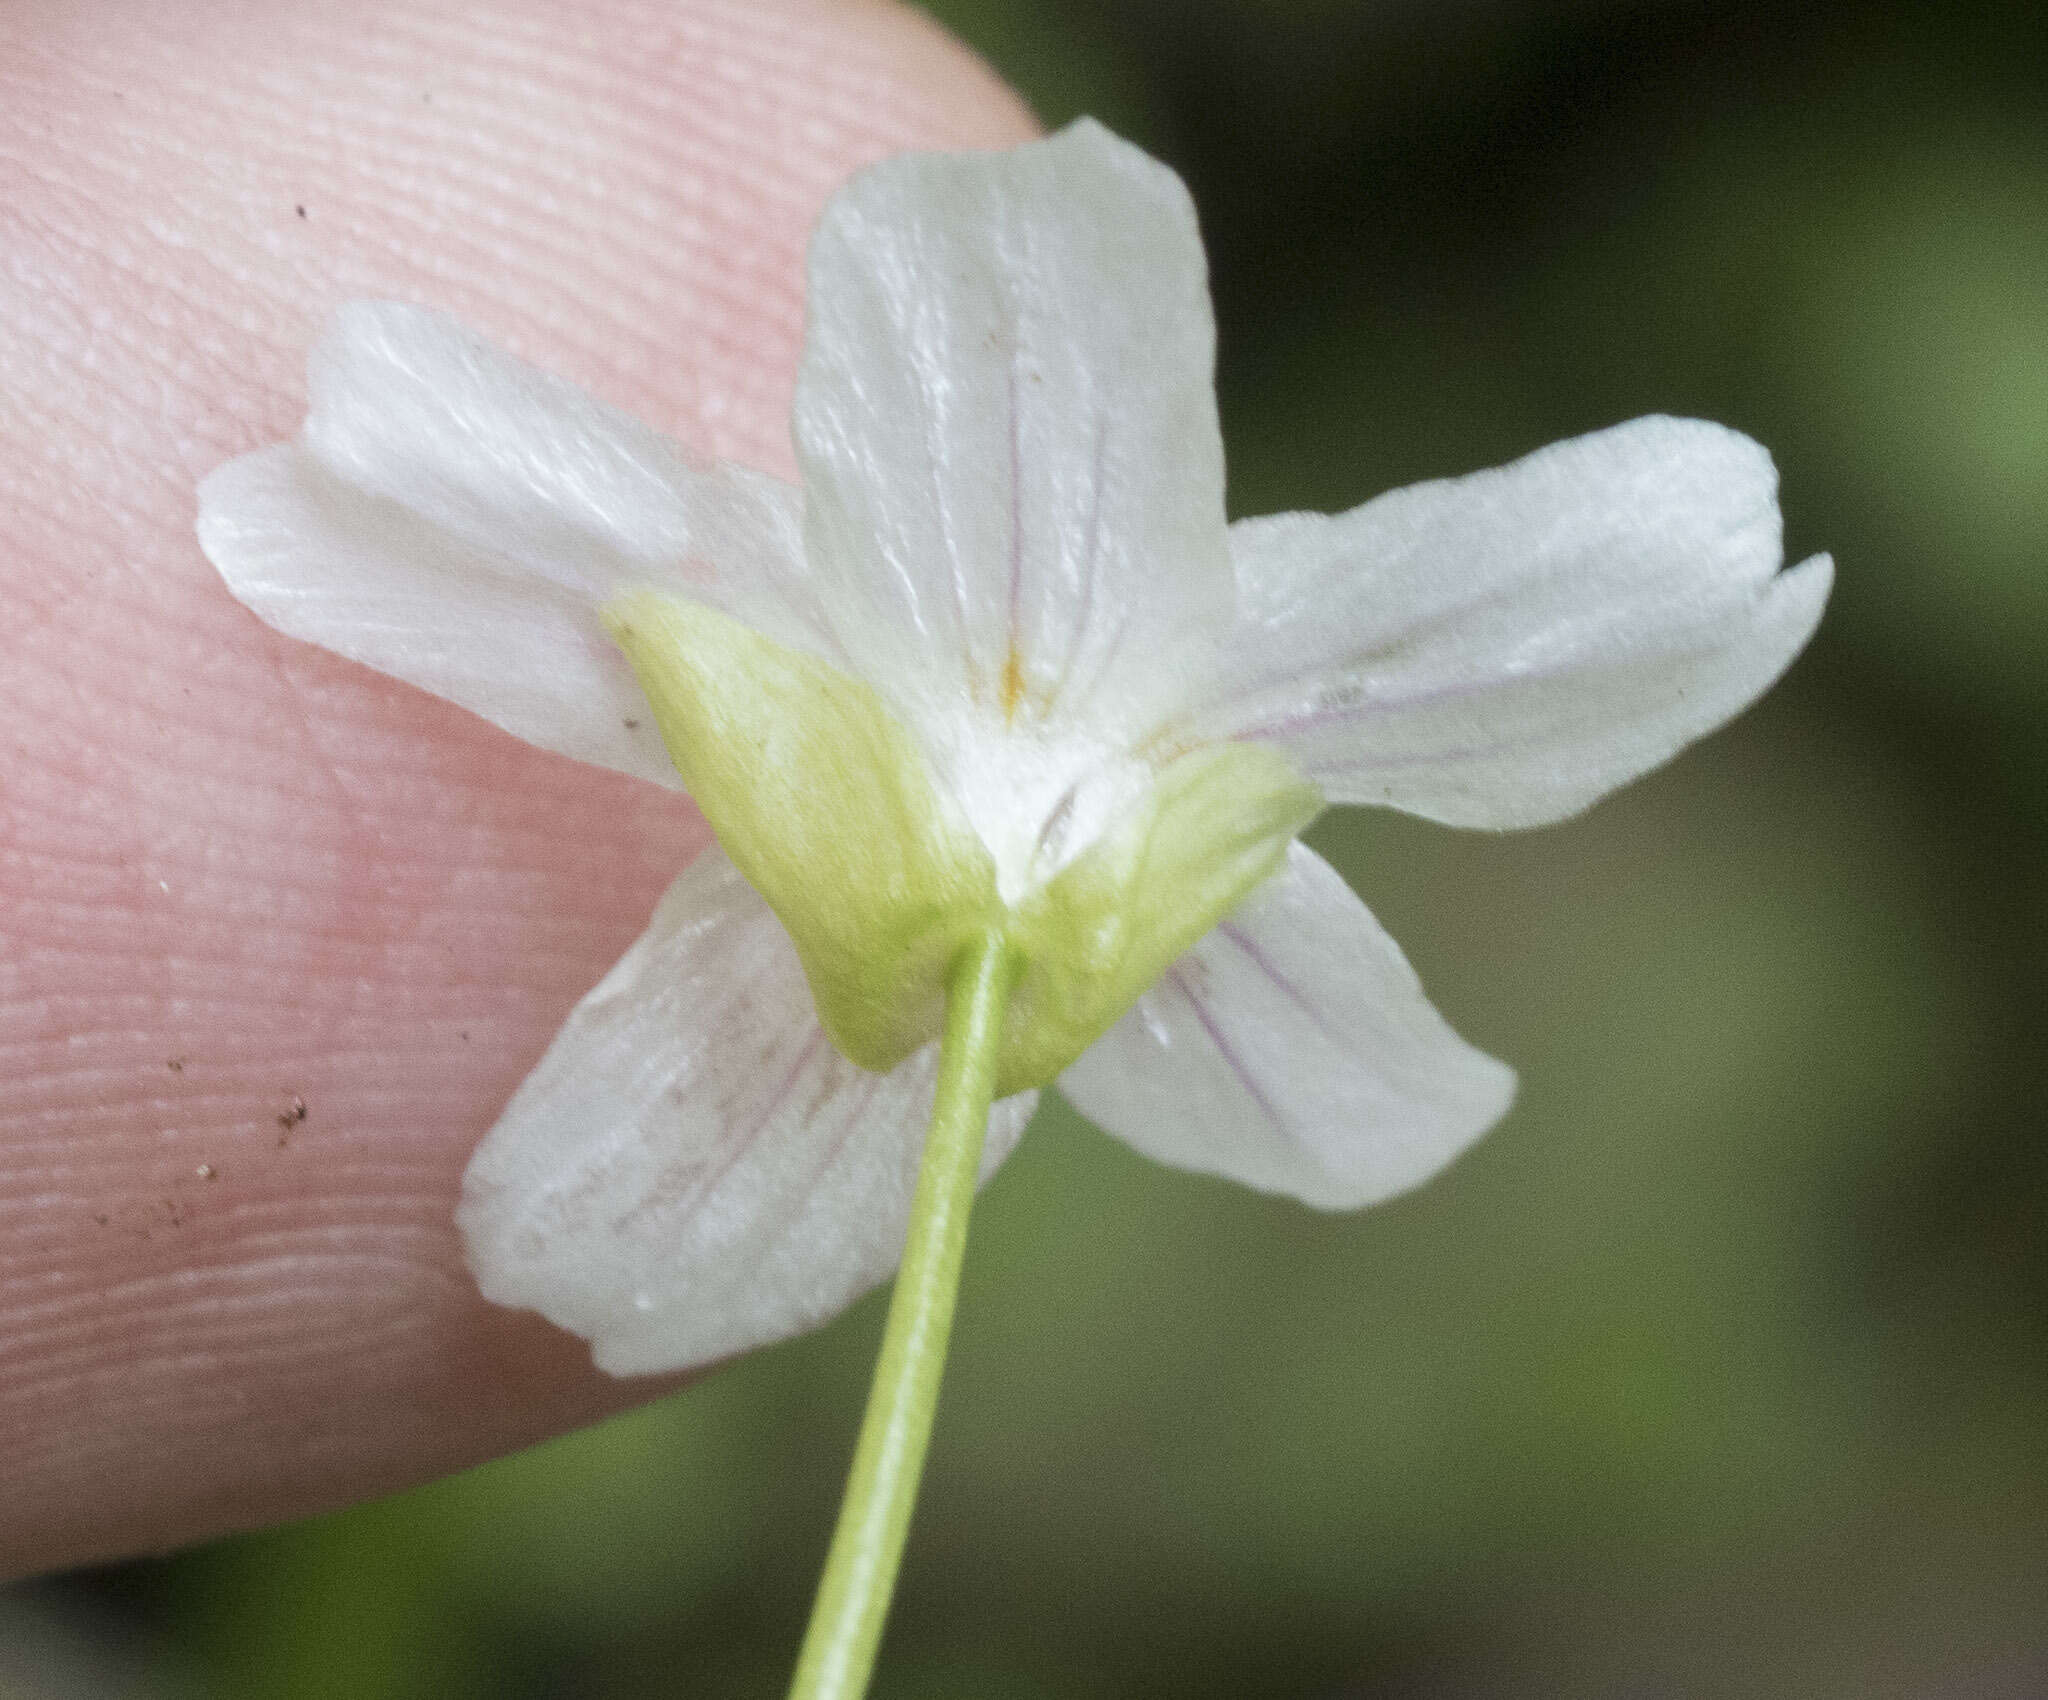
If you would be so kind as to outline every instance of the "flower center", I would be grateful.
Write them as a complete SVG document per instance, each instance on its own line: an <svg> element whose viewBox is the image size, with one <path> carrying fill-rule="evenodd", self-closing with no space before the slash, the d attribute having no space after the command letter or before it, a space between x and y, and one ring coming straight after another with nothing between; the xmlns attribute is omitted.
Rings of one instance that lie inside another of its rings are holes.
<svg viewBox="0 0 2048 1700"><path fill-rule="evenodd" d="M992 857L1000 901L1013 907L1048 882L1094 842L1118 815L1141 802L1157 777L1154 765L1109 742L1073 732L1050 733L1041 726L1022 728L991 715L963 719L944 745L932 752L934 771Z"/></svg>
<svg viewBox="0 0 2048 1700"><path fill-rule="evenodd" d="M832 1042L860 1066L885 1071L938 1035L950 976L964 949L999 932L1016 971L997 1079L1002 1095L1047 1083L1113 1023L1174 959L1283 862L1287 843L1321 807L1321 794L1275 752L1242 742L1214 744L1147 761L1119 742L1034 720L1024 731L998 703L926 717L922 739L862 680L766 638L713 610L659 590L632 589L605 607L606 622L637 674L676 765L728 856L787 927Z"/></svg>

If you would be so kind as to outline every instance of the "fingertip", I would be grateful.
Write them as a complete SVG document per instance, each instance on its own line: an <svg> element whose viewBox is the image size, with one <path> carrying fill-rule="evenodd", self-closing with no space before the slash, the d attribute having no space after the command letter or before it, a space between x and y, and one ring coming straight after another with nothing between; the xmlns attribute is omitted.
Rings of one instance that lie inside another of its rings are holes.
<svg viewBox="0 0 2048 1700"><path fill-rule="evenodd" d="M0 863L21 980L0 1015L11 1071L0 1204L25 1223L0 1262L10 1293L40 1296L0 1312L0 1339L34 1343L7 1405L13 1568L39 1568L177 1544L383 1492L569 1427L656 1390L603 1377L580 1342L482 1302L462 1266L451 1215L465 1157L575 1001L635 934L702 829L645 790L526 749L403 686L278 639L234 607L192 536L196 484L221 463L293 433L303 413L306 349L339 302L372 296L436 305L706 452L781 471L803 317L802 250L825 197L860 164L903 148L1002 145L1031 132L1029 113L976 61L908 7L790 0L499 0L75 5L31 0L0 19L0 152L24 167L0 208L0 368L21 379L0 419L0 615L36 640L0 671L0 711L38 732L0 752ZM278 1140L277 1092L317 1102L314 1129Z"/></svg>

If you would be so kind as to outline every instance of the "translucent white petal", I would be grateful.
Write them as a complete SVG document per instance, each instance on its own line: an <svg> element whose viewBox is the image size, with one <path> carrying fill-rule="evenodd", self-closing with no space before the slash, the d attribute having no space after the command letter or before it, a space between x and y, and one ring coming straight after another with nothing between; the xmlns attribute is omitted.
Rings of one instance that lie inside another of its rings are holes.
<svg viewBox="0 0 2048 1700"><path fill-rule="evenodd" d="M1780 674L1812 634L1832 581L1825 556L1783 573L1776 474L1766 450L1738 433L1703 422L1653 416L1549 447L1503 468L1395 491L1338 517L1288 513L1232 527L1241 619L1222 686L1195 718L1196 735L1273 741L1337 802L1387 804L1459 826L1532 827L1574 813L1733 716Z"/></svg>
<svg viewBox="0 0 2048 1700"><path fill-rule="evenodd" d="M283 444L236 460L215 472L202 487L201 542L235 595L271 625L449 699L533 744L666 785L680 785L640 688L583 594L520 570L500 557L471 547L402 508L340 481L298 444Z"/></svg>
<svg viewBox="0 0 2048 1700"><path fill-rule="evenodd" d="M578 1007L470 1161L458 1218L481 1291L495 1303L533 1309L592 1341L596 1363L614 1374L649 1373L700 1364L799 1332L832 1316L895 1268L931 1106L937 1052L928 1047L888 1075L866 1074L840 1056L821 1034L793 947L767 907L714 847L674 882L643 936ZM1022 1093L995 1106L982 1172L984 1180L1016 1143L1036 1098Z"/></svg>
<svg viewBox="0 0 2048 1700"><path fill-rule="evenodd" d="M845 647L945 758L949 731L971 700L994 726L1063 737L1081 726L1126 747L1155 725L1161 702L1185 702L1188 659L1227 629L1232 592L1223 514L1223 465L1212 390L1214 332L1192 203L1173 173L1086 120L1045 141L998 153L899 156L862 173L826 208L810 247L810 323L795 402L794 433L805 482L809 552Z"/></svg>
<svg viewBox="0 0 2048 1700"><path fill-rule="evenodd" d="M1445 1165L1503 1115L1514 1093L1513 1071L1465 1043L1432 1007L1400 949L1334 871L1314 853L1296 843L1286 868L1179 961L1111 1031L1061 1076L1060 1086L1082 1112L1151 1158L1334 1209L1357 1208L1414 1187Z"/></svg>
<svg viewBox="0 0 2048 1700"><path fill-rule="evenodd" d="M799 501L795 490L753 473L693 468L671 442L561 380L512 360L445 316L415 307L365 302L342 308L309 358L310 412L300 441L251 454L220 469L201 485L199 539L235 594L269 623L453 700L535 744L668 784L676 782L632 677L596 619L596 607L626 583L659 582L717 604L784 642L821 647L802 564Z"/></svg>

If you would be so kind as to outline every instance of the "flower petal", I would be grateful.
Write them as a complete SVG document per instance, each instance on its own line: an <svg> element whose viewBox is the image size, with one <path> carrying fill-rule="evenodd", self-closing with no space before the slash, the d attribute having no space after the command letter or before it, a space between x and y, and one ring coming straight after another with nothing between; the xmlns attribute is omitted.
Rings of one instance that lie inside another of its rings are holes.
<svg viewBox="0 0 2048 1700"><path fill-rule="evenodd" d="M1295 843L1285 872L1259 890L1176 964L1112 1030L1061 1076L1060 1086L1082 1112L1156 1161L1229 1178L1331 1210L1357 1208L1414 1187L1446 1164L1503 1115L1514 1093L1513 1071L1463 1042L1430 1004L1399 948L1327 862Z"/></svg>
<svg viewBox="0 0 2048 1700"><path fill-rule="evenodd" d="M794 950L768 908L714 847L673 883L646 932L576 1010L470 1161L457 1218L482 1292L496 1304L532 1308L591 1341L598 1366L618 1375L688 1368L796 1333L827 1319L888 1274L899 1259L932 1099L937 1051L928 1046L887 1075L864 1073L838 1054L820 1031ZM994 1107L982 1171L984 1180L1015 1144L1036 1099L1023 1093Z"/></svg>
<svg viewBox="0 0 2048 1700"><path fill-rule="evenodd" d="M667 784L677 783L630 671L597 619L597 606L628 583L660 583L716 604L790 644L815 647L820 640L806 608L797 492L777 481L735 469L697 470L666 439L561 380L512 360L443 315L393 303L357 302L341 309L309 359L310 412L300 442L252 453L218 470L201 485L199 540L236 596L271 624L455 701L532 743Z"/></svg>
<svg viewBox="0 0 2048 1700"><path fill-rule="evenodd" d="M1832 581L1825 556L1783 573L1775 471L1766 450L1737 432L1703 422L1653 416L1549 447L1502 468L1395 491L1340 516L1286 513L1232 528L1241 621L1222 688L1195 719L1196 735L1272 741L1337 802L1387 804L1454 825L1506 828L1538 825L1573 814L1730 718L1777 678L1812 634Z"/></svg>
<svg viewBox="0 0 2048 1700"><path fill-rule="evenodd" d="M1212 389L1214 331L1192 203L1174 173L1085 119L1048 140L1001 153L902 156L864 171L827 206L810 246L810 324L795 402L794 435L807 495L806 540L845 648L944 758L947 730L970 698L999 725L1059 720L1131 742L1155 725L1161 703L1185 701L1186 656L1226 631L1232 592L1223 512L1223 463Z"/></svg>

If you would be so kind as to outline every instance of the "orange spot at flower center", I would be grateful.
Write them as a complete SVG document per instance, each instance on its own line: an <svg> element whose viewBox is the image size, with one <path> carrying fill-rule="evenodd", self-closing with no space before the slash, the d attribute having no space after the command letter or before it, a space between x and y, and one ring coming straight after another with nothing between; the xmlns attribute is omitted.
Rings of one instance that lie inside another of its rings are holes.
<svg viewBox="0 0 2048 1700"><path fill-rule="evenodd" d="M1025 696L1026 684L1021 657L1013 645L1007 655L1000 682L1000 699L1006 724L1014 724L1018 709Z"/></svg>

